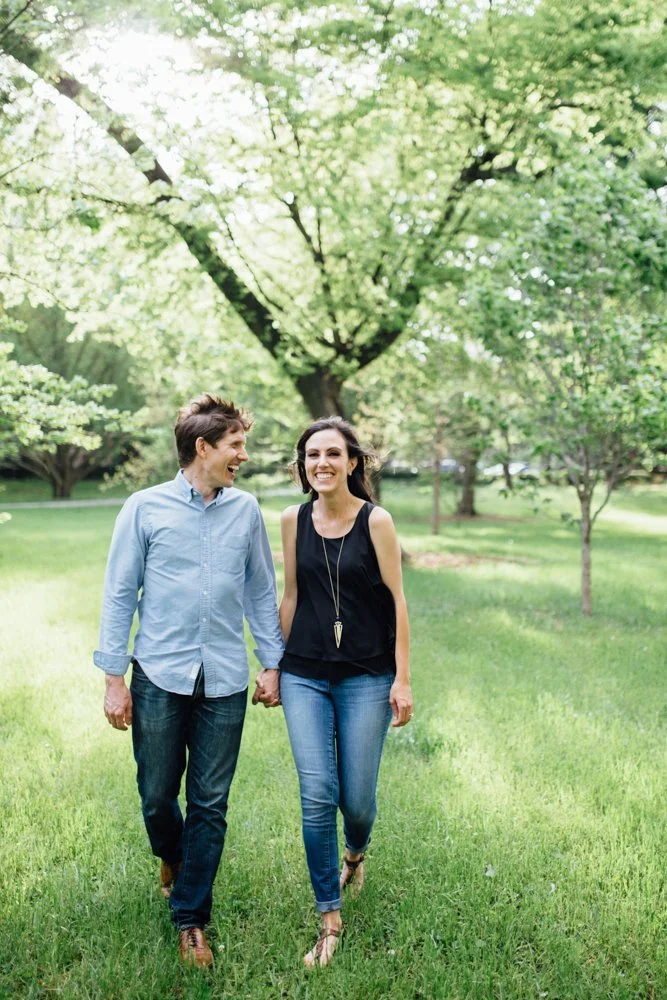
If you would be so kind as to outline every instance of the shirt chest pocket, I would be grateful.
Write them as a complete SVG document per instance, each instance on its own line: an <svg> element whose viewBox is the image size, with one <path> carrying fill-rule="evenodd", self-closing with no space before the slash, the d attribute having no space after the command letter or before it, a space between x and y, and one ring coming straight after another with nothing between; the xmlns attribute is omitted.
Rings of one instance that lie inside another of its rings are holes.
<svg viewBox="0 0 667 1000"><path fill-rule="evenodd" d="M212 555L212 563L215 571L227 574L243 574L245 567L248 540L246 536L241 534L226 534L221 538Z"/></svg>

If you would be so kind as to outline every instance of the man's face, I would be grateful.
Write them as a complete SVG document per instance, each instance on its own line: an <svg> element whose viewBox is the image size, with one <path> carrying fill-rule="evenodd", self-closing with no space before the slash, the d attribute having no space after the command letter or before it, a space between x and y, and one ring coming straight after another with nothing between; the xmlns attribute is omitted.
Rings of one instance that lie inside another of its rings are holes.
<svg viewBox="0 0 667 1000"><path fill-rule="evenodd" d="M248 455L246 449L246 435L242 428L228 430L214 445L204 442L205 447L202 461L211 487L227 487L232 486L241 463L248 461Z"/></svg>

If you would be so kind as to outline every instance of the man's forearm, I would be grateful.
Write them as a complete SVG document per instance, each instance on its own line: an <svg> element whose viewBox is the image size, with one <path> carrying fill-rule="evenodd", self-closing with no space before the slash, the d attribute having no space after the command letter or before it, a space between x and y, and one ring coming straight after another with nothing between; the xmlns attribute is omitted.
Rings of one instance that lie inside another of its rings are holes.
<svg viewBox="0 0 667 1000"><path fill-rule="evenodd" d="M105 683L107 688L114 687L121 687L126 686L125 675L121 674L105 673Z"/></svg>
<svg viewBox="0 0 667 1000"><path fill-rule="evenodd" d="M116 675L123 676L128 669L131 659L131 655L128 651L128 647L133 617L136 609L138 595L133 595L125 599L125 607L116 607L110 608L106 598L103 605L99 639L99 647L94 651L93 662L108 675ZM122 603L117 600L116 604Z"/></svg>

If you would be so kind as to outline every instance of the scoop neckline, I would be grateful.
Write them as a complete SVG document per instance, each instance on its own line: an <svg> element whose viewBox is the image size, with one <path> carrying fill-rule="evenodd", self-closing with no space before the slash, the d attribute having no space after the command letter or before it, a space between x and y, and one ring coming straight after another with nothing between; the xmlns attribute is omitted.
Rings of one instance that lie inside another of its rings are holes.
<svg viewBox="0 0 667 1000"><path fill-rule="evenodd" d="M314 525L312 505L311 506L311 510L309 514L312 527L315 534L320 538L324 540L341 540L351 534L355 527L361 512L369 501L364 500L356 515L354 520L349 530L344 535L338 536L324 536L319 533Z"/></svg>

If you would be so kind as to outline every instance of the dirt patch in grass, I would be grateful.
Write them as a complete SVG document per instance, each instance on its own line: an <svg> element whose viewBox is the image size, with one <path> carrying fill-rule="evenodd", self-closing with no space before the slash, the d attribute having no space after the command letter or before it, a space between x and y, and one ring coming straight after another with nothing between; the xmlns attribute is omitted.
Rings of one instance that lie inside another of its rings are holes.
<svg viewBox="0 0 667 1000"><path fill-rule="evenodd" d="M437 552L421 552L409 554L409 565L418 568L432 569L447 568L460 569L484 563L499 563L523 565L537 565L539 560L527 558L515 558L503 556L485 556L472 554Z"/></svg>

